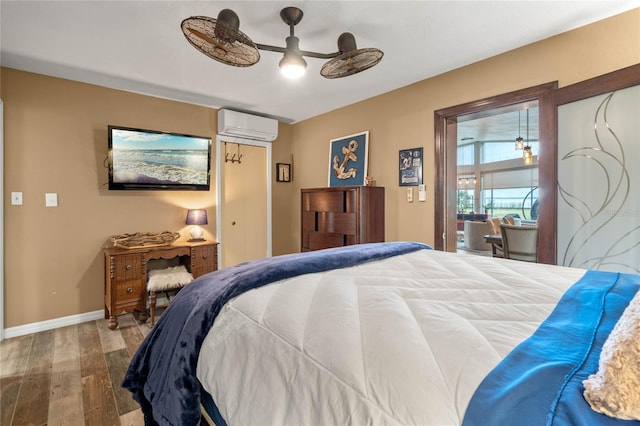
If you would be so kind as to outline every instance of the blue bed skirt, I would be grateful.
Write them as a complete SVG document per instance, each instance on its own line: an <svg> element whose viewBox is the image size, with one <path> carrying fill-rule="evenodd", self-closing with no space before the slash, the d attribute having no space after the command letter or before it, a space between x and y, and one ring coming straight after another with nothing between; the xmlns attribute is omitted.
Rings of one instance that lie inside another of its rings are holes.
<svg viewBox="0 0 640 426"><path fill-rule="evenodd" d="M204 410L211 419L214 422L215 426L227 426L226 422L215 403L211 395L200 385L201 405Z"/></svg>

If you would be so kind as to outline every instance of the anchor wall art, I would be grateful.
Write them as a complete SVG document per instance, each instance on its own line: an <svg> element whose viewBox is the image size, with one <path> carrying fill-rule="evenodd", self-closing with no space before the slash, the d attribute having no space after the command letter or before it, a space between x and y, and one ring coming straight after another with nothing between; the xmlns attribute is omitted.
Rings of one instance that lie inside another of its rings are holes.
<svg viewBox="0 0 640 426"><path fill-rule="evenodd" d="M355 186L364 185L367 173L368 153L368 145L369 131L363 132L331 140L330 145L329 179L328 183L329 187Z"/></svg>

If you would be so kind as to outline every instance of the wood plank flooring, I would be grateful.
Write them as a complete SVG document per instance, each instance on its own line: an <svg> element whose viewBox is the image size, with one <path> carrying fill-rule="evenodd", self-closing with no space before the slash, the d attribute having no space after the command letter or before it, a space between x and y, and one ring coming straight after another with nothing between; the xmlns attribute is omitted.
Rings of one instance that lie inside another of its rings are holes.
<svg viewBox="0 0 640 426"><path fill-rule="evenodd" d="M119 326L116 330L108 330L104 319L5 340L0 345L0 424L4 426L43 425L119 425L143 426L143 417L138 404L132 399L131 394L120 386L130 360L150 328L145 324L140 324L129 314L118 316Z"/></svg>

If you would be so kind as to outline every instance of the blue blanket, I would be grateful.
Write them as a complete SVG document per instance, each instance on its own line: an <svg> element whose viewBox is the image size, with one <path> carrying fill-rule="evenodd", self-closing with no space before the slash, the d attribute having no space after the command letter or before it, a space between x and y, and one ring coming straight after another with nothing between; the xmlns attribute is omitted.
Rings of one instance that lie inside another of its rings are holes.
<svg viewBox="0 0 640 426"><path fill-rule="evenodd" d="M638 425L640 422L619 420L593 411L583 397L583 380L598 370L598 362L602 346L626 307L640 287L640 276L606 272L588 271L583 278L567 291L551 314L532 336L517 347L486 377L474 394L465 415L463 426L521 425L526 426L551 425Z"/></svg>
<svg viewBox="0 0 640 426"><path fill-rule="evenodd" d="M146 425L171 425L175 426L198 425L200 420L200 394L199 383L195 375L201 345L215 318L225 303L243 292L280 280L300 275L353 266L362 263L394 256L430 247L421 243L397 242L357 245L305 253L280 256L241 264L202 276L181 290L163 314L132 359L122 385L132 392L134 399L140 403L144 416Z"/></svg>

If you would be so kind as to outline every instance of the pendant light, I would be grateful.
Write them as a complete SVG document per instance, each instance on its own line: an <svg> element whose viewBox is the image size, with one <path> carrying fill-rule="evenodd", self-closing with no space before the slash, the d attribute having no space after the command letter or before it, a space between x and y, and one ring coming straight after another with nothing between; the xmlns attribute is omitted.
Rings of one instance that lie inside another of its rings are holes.
<svg viewBox="0 0 640 426"><path fill-rule="evenodd" d="M520 113L521 111L519 109L518 114L518 121L519 123L518 128L518 132L519 136L516 139L515 149L518 150L523 150L523 139L520 135L521 124L520 123Z"/></svg>
<svg viewBox="0 0 640 426"><path fill-rule="evenodd" d="M529 111L527 108L527 113L526 134L527 137L526 142L526 146L523 147L523 155L524 163L527 165L531 165L533 162L533 156L531 148L529 145Z"/></svg>
<svg viewBox="0 0 640 426"><path fill-rule="evenodd" d="M523 155L524 163L527 165L531 165L533 162L533 155L531 149L531 147L527 145L527 146L524 147Z"/></svg>

